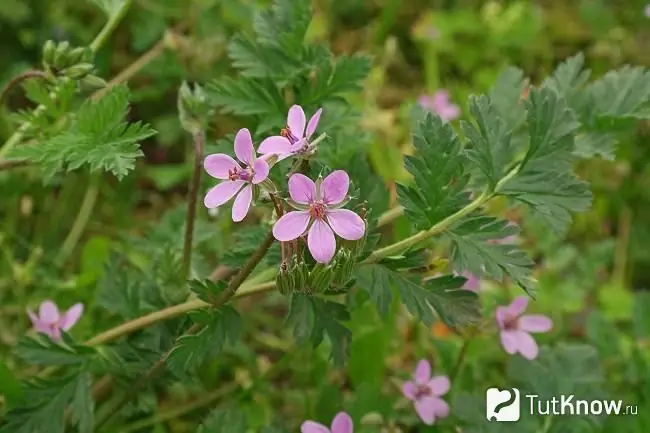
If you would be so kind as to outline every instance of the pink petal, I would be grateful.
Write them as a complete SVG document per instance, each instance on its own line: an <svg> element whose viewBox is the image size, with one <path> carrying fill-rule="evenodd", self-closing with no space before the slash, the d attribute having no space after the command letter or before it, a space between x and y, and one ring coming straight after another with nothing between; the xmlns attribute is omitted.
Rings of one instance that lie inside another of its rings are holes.
<svg viewBox="0 0 650 433"><path fill-rule="evenodd" d="M423 359L418 362L414 375L414 379L416 384L423 385L427 384L431 378L431 368L430 363L425 359Z"/></svg>
<svg viewBox="0 0 650 433"><path fill-rule="evenodd" d="M54 302L50 300L45 300L47 301L42 302L39 309L39 317L40 321L47 325L56 324L60 318L60 314L58 308Z"/></svg>
<svg viewBox="0 0 650 433"><path fill-rule="evenodd" d="M61 332L60 328L56 327L50 327L45 333L50 336L52 340L60 340L61 338Z"/></svg>
<svg viewBox="0 0 650 433"><path fill-rule="evenodd" d="M231 199L241 188L246 183L240 179L236 181L225 181L220 183L208 191L204 199L204 205L208 208L214 208L222 205Z"/></svg>
<svg viewBox="0 0 650 433"><path fill-rule="evenodd" d="M465 283L462 288L471 291L476 292L479 290L480 286L480 278L473 274L467 271L466 271L461 274L461 275L467 279Z"/></svg>
<svg viewBox="0 0 650 433"><path fill-rule="evenodd" d="M329 429L321 424L310 420L309 421L305 421L301 426L301 433L331 433Z"/></svg>
<svg viewBox="0 0 650 433"><path fill-rule="evenodd" d="M68 309L61 318L59 322L59 327L65 331L67 331L73 327L79 320L84 310L84 307L82 303L77 303Z"/></svg>
<svg viewBox="0 0 650 433"><path fill-rule="evenodd" d="M309 251L316 262L325 264L330 262L334 255L336 247L336 242L334 234L329 226L323 220L315 220L310 229L308 235L307 240Z"/></svg>
<svg viewBox="0 0 650 433"><path fill-rule="evenodd" d="M518 297L513 300L511 304L507 307L507 311L511 316L516 317L520 316L527 308L529 299L528 296L523 295Z"/></svg>
<svg viewBox="0 0 650 433"><path fill-rule="evenodd" d="M234 222L239 222L243 220L246 216L249 210L251 204L252 198L252 186L248 185L242 189L237 196L233 204L232 211L232 218Z"/></svg>
<svg viewBox="0 0 650 433"><path fill-rule="evenodd" d="M357 240L364 236L365 228L365 224L362 218L353 211L346 209L339 209L335 210L328 210L326 213L327 220L331 227L337 235L346 240Z"/></svg>
<svg viewBox="0 0 650 433"><path fill-rule="evenodd" d="M414 400L415 398L416 391L416 387L415 383L411 381L408 381L404 383L402 387L402 391L405 397L410 400Z"/></svg>
<svg viewBox="0 0 650 433"><path fill-rule="evenodd" d="M307 229L310 219L309 211L293 211L283 215L274 225L273 230L274 237L278 240L282 242L290 241L295 239L302 235Z"/></svg>
<svg viewBox="0 0 650 433"><path fill-rule="evenodd" d="M45 333L49 335L49 330L47 325L43 323L33 311L27 309L27 313L34 328L37 332Z"/></svg>
<svg viewBox="0 0 650 433"><path fill-rule="evenodd" d="M325 203L331 205L340 203L346 198L349 187L349 175L343 170L336 170L328 175L323 181L321 185L321 194Z"/></svg>
<svg viewBox="0 0 650 433"><path fill-rule="evenodd" d="M522 331L516 332L516 337L518 346L517 348L519 353L525 358L529 360L535 359L538 355L539 349L537 344L531 335L527 333Z"/></svg>
<svg viewBox="0 0 650 433"><path fill-rule="evenodd" d="M437 111L442 120L447 121L452 121L460 116L460 109L457 105L452 104L442 107Z"/></svg>
<svg viewBox="0 0 650 433"><path fill-rule="evenodd" d="M504 329L507 319L509 319L508 308L509 307L503 306L497 306L495 312L496 321L501 329Z"/></svg>
<svg viewBox="0 0 650 433"><path fill-rule="evenodd" d="M436 418L444 418L448 416L450 410L449 406L444 400L435 398L432 404L435 417Z"/></svg>
<svg viewBox="0 0 650 433"><path fill-rule="evenodd" d="M448 103L450 96L448 91L444 89L440 89L435 92L432 99L433 99L433 104L438 107L446 105Z"/></svg>
<svg viewBox="0 0 650 433"><path fill-rule="evenodd" d="M316 193L315 183L305 175L297 173L291 176L288 182L288 186L290 197L296 202L302 204L308 204L313 201Z"/></svg>
<svg viewBox="0 0 650 433"><path fill-rule="evenodd" d="M229 178L229 171L235 168L240 168L239 164L231 157L225 154L213 154L207 156L204 161L204 168L209 175L215 178L224 180Z"/></svg>
<svg viewBox="0 0 650 433"><path fill-rule="evenodd" d="M308 139L312 136L316 129L318 125L322 112L322 108L319 108L310 119L308 123L306 128L305 135Z"/></svg>
<svg viewBox="0 0 650 433"><path fill-rule="evenodd" d="M252 165L254 158L254 149L252 139L250 132L247 128L242 128L237 132L234 143L234 147L235 153L237 157L240 161L245 162L248 166Z"/></svg>
<svg viewBox="0 0 650 433"><path fill-rule="evenodd" d="M253 184L258 184L263 181L267 178L270 170L270 168L266 160L260 158L254 161L253 167L254 175L252 181Z"/></svg>
<svg viewBox="0 0 650 433"><path fill-rule="evenodd" d="M296 138L300 138L304 137L306 118L304 111L300 105L293 105L289 110L287 120L287 125L292 133Z"/></svg>
<svg viewBox="0 0 650 433"><path fill-rule="evenodd" d="M435 418L435 410L436 408L435 399L431 397L425 397L416 401L414 405L417 413L420 418L425 424L430 425L434 424Z"/></svg>
<svg viewBox="0 0 650 433"><path fill-rule="evenodd" d="M432 392L436 396L441 396L445 394L449 391L450 387L450 382L448 376L435 376L430 380L428 385Z"/></svg>
<svg viewBox="0 0 650 433"><path fill-rule="evenodd" d="M263 154L285 154L291 152L292 148L290 141L286 138L282 136L272 136L263 140L258 148L258 153Z"/></svg>
<svg viewBox="0 0 650 433"><path fill-rule="evenodd" d="M523 315L518 320L518 328L523 331L530 332L545 332L549 331L552 327L552 320L548 317L544 315Z"/></svg>
<svg viewBox="0 0 650 433"><path fill-rule="evenodd" d="M353 433L353 422L351 418L347 413L343 412L339 412L334 418L331 425L331 433Z"/></svg>
<svg viewBox="0 0 650 433"><path fill-rule="evenodd" d="M516 353L519 345L516 331L500 331L500 337L501 343L504 349L508 354L512 354Z"/></svg>

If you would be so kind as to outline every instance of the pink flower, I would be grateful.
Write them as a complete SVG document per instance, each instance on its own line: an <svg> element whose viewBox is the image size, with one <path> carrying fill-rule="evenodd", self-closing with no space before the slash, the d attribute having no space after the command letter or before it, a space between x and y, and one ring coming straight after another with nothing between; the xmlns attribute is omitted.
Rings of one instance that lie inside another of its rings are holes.
<svg viewBox="0 0 650 433"><path fill-rule="evenodd" d="M314 259L320 263L328 263L334 255L336 247L335 233L342 238L348 240L359 240L365 233L365 223L361 217L352 211L340 208L345 204L349 187L349 176L344 170L337 170L328 175L324 180L318 179L316 183L302 174L293 174L288 181L288 187L291 200L288 201L291 206L299 210L286 213L274 224L273 233L276 239L283 242L291 241L306 233L308 247Z"/></svg>
<svg viewBox="0 0 650 433"><path fill-rule="evenodd" d="M330 429L319 423L309 420L305 421L301 426L301 433L353 433L353 422L350 416L345 412L339 412L333 419Z"/></svg>
<svg viewBox="0 0 650 433"><path fill-rule="evenodd" d="M270 167L264 158L257 158L255 154L251 135L249 129L241 128L236 135L234 143L234 150L239 163L227 154L213 154L206 157L204 163L204 167L208 174L215 178L225 180L208 191L204 199L204 205L210 209L221 206L237 194L232 209L232 219L236 222L242 221L247 214L251 204L253 195L253 186L263 182L268 176Z"/></svg>
<svg viewBox="0 0 650 433"><path fill-rule="evenodd" d="M436 91L433 96L423 95L418 98L418 104L422 107L438 114L443 121L452 121L460 116L460 110L459 106L454 104L449 101L449 93L446 89L441 89Z"/></svg>
<svg viewBox="0 0 650 433"><path fill-rule="evenodd" d="M449 412L449 405L440 397L449 391L450 387L450 382L447 376L431 376L431 367L428 361L423 359L417 365L412 381L405 382L403 386L403 393L406 398L414 402L414 406L418 415L425 424L430 425L434 424L436 418L443 418L448 416Z"/></svg>
<svg viewBox="0 0 650 433"><path fill-rule="evenodd" d="M478 292L480 287L481 279L475 275L467 271L463 272L460 275L466 278L466 281L462 288L469 291Z"/></svg>
<svg viewBox="0 0 650 433"><path fill-rule="evenodd" d="M526 309L528 304L528 296L519 296L508 306L499 306L496 310L496 320L501 330L500 335L502 345L508 354L514 354L518 352L524 357L531 360L537 357L539 350L537 345L530 333L539 333L549 331L552 327L552 322L550 318L544 315L522 315Z"/></svg>
<svg viewBox="0 0 650 433"><path fill-rule="evenodd" d="M35 330L49 336L54 340L59 340L61 337L61 330L66 331L70 330L79 320L83 312L83 304L79 303L75 304L61 316L59 310L54 301L48 300L41 303L38 316L32 311L28 309L27 313Z"/></svg>
<svg viewBox="0 0 650 433"><path fill-rule="evenodd" d="M281 136L275 136L269 137L262 141L258 149L258 153L266 155L269 154L278 154L278 160L282 160L295 154L307 151L309 146L309 140L317 128L323 108L319 108L310 119L308 123L306 121L306 116L303 109L300 105L294 105L288 110L287 121L287 127L281 130Z"/></svg>

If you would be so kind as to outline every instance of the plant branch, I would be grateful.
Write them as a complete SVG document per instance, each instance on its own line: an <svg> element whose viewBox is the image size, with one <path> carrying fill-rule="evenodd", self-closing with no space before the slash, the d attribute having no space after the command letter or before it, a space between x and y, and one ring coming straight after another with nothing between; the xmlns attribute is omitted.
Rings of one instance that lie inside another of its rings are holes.
<svg viewBox="0 0 650 433"><path fill-rule="evenodd" d="M126 14L131 5L132 0L123 0L123 1L118 10L113 13L103 27L89 46L92 52L95 53L103 46L110 36L115 30Z"/></svg>
<svg viewBox="0 0 650 433"><path fill-rule="evenodd" d="M187 210L182 261L183 265L183 275L186 280L190 272L191 264L193 240L193 236L196 217L196 207L199 190L202 167L203 149L205 141L205 134L202 130L193 135L194 149L194 163L192 179L190 183Z"/></svg>
<svg viewBox="0 0 650 433"><path fill-rule="evenodd" d="M456 378L460 372L466 358L468 348L473 340L476 333L473 328L465 337L464 335L463 343L461 347L457 358L449 377L451 383L453 384Z"/></svg>
<svg viewBox="0 0 650 433"><path fill-rule="evenodd" d="M381 227L390 223L404 214L404 208L399 205L393 208L392 208L384 213L378 218L377 223L377 227Z"/></svg>
<svg viewBox="0 0 650 433"><path fill-rule="evenodd" d="M46 79L46 74L39 70L28 70L11 78L0 93L0 104L3 100L13 88L24 81L28 80L32 78L37 78Z"/></svg>

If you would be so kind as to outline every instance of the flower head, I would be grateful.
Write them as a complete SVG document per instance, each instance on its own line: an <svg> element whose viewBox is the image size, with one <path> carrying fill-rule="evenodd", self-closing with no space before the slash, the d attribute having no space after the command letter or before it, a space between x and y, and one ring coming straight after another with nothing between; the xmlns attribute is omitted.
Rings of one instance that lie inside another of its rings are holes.
<svg viewBox="0 0 650 433"><path fill-rule="evenodd" d="M68 331L78 322L83 312L83 304L79 303L75 304L62 315L60 313L58 308L54 302L50 300L46 300L40 304L38 315L28 309L27 313L35 330L49 336L54 340L59 340L61 337L61 331Z"/></svg>
<svg viewBox="0 0 650 433"><path fill-rule="evenodd" d="M323 181L319 178L316 183L302 174L293 174L287 183L291 199L289 203L298 210L287 213L276 222L273 228L273 233L276 239L283 242L291 241L306 233L308 248L314 259L320 263L328 263L333 258L336 247L335 233L340 237L347 240L359 240L365 233L365 223L362 218L353 211L341 208L346 202L349 185L349 176L344 170L337 170L328 175Z"/></svg>
<svg viewBox="0 0 650 433"><path fill-rule="evenodd" d="M209 190L204 199L204 205L210 209L215 208L224 204L237 194L232 209L232 219L236 222L242 221L248 213L253 197L253 186L262 182L269 176L269 165L265 159L256 157L250 132L247 128L241 128L236 135L234 143L234 151L239 162L225 154L213 154L206 157L204 163L204 167L207 173L213 177L224 181Z"/></svg>
<svg viewBox="0 0 650 433"><path fill-rule="evenodd" d="M300 105L293 105L289 110L287 117L287 126L281 130L281 135L269 137L262 141L258 149L259 154L274 154L278 155L278 160L282 160L295 154L307 151L309 147L309 141L317 127L322 113L322 108L319 108L313 115L307 123L306 116L303 109Z"/></svg>
<svg viewBox="0 0 650 433"><path fill-rule="evenodd" d="M530 333L539 333L549 331L552 327L552 322L550 318L544 315L523 315L528 305L528 296L521 296L514 299L510 305L497 307L496 312L496 320L500 328L500 336L501 342L506 352L510 354L520 353L524 357L531 360L537 357L539 350L537 345Z"/></svg>
<svg viewBox="0 0 650 433"><path fill-rule="evenodd" d="M460 116L460 110L459 106L449 101L449 93L446 89L441 89L436 91L433 96L423 95L418 98L418 104L422 107L438 114L443 121L452 121Z"/></svg>
<svg viewBox="0 0 650 433"><path fill-rule="evenodd" d="M301 426L301 433L353 433L353 422L350 416L345 412L340 412L333 418L330 429L319 423L309 420L305 421Z"/></svg>
<svg viewBox="0 0 650 433"><path fill-rule="evenodd" d="M436 418L443 418L448 416L449 412L449 405L440 397L449 391L450 387L450 382L447 376L438 376L432 377L430 363L423 359L418 364L414 373L412 381L405 382L403 386L403 393L406 398L413 401L415 409L418 415L425 424L430 425L434 424Z"/></svg>

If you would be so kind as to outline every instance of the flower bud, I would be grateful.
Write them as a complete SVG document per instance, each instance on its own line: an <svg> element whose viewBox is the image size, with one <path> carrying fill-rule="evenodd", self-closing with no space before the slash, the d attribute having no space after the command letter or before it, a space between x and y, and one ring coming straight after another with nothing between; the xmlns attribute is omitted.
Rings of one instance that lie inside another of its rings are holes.
<svg viewBox="0 0 650 433"><path fill-rule="evenodd" d="M191 89L187 82L183 82L179 90L177 104L179 115L179 119L182 126L186 131L193 135L201 131L205 131L207 128L208 118L212 115L213 111L208 102L207 97L203 89L197 84L194 85L194 89Z"/></svg>
<svg viewBox="0 0 650 433"><path fill-rule="evenodd" d="M59 43L54 53L53 62L53 66L58 70L62 70L68 65L67 60L67 55L69 51L70 45L68 41L64 41Z"/></svg>
<svg viewBox="0 0 650 433"><path fill-rule="evenodd" d="M276 286L281 294L285 295L289 295L293 292L295 287L294 282L293 275L288 271L286 262L282 262L282 263L276 276Z"/></svg>
<svg viewBox="0 0 650 433"><path fill-rule="evenodd" d="M291 268L290 273L292 274L294 282L294 289L298 291L308 291L309 274L309 270L307 264L301 259L299 260L294 258L294 262Z"/></svg>
<svg viewBox="0 0 650 433"><path fill-rule="evenodd" d="M82 58L83 58L86 51L86 47L78 47L69 51L68 55L67 56L67 61L68 65L75 65L81 62Z"/></svg>
<svg viewBox="0 0 650 433"><path fill-rule="evenodd" d="M49 40L44 43L42 54L42 61L45 67L53 64L55 51L56 50L56 46L53 40Z"/></svg>
<svg viewBox="0 0 650 433"><path fill-rule="evenodd" d="M95 75L90 74L85 76L82 80L82 84L88 87L93 88L102 88L106 87L107 83L104 79Z"/></svg>
<svg viewBox="0 0 650 433"><path fill-rule="evenodd" d="M311 270L309 277L309 286L311 290L315 293L322 293L328 290L331 284L334 277L334 272L335 260L330 264L326 265L319 263Z"/></svg>
<svg viewBox="0 0 650 433"><path fill-rule="evenodd" d="M63 74L68 77L75 80L80 80L86 76L94 69L94 65L89 63L80 63L82 64L77 64L68 68L63 71Z"/></svg>
<svg viewBox="0 0 650 433"><path fill-rule="evenodd" d="M356 263L356 256L349 250L344 248L340 248L335 257L336 265L333 281L336 286L343 286L351 279Z"/></svg>

